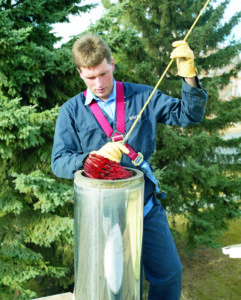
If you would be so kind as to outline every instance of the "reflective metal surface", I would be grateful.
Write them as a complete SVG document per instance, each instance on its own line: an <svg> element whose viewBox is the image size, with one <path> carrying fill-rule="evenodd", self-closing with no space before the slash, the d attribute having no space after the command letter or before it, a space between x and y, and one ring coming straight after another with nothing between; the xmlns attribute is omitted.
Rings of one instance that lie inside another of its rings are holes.
<svg viewBox="0 0 241 300"><path fill-rule="evenodd" d="M75 205L75 300L118 300L122 299L131 300L137 300L141 299L140 290L140 268L143 226L143 214L144 182L143 173L137 170L129 169L135 174L132 178L112 181L91 179L82 175L82 171L76 172L74 183Z"/></svg>

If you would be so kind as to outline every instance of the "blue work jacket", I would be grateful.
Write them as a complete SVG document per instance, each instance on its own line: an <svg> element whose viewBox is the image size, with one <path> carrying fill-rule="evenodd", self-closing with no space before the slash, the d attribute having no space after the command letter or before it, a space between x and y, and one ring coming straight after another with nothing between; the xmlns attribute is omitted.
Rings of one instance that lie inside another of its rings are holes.
<svg viewBox="0 0 241 300"><path fill-rule="evenodd" d="M95 118L89 106L85 104L85 98L82 92L65 103L61 108L57 119L54 140L52 155L52 168L53 172L56 176L69 179L74 178L75 172L83 167L83 161L91 151L99 149L108 142L108 138L98 122ZM198 124L202 119L204 114L207 97L207 93L202 87L200 83L197 79L199 85L198 89L189 85L183 80L182 87L182 99L173 98L164 94L160 90L156 90L133 130L128 140L128 144L137 152L142 152L144 159L147 162L155 150L156 144L156 136L157 122L169 125L177 125L183 127L192 124ZM125 131L128 132L153 90L151 86L123 82L125 99ZM145 203L153 193L156 188L151 181L145 178ZM129 157L123 154L120 164L126 167L134 167ZM116 129L116 123L111 120L108 115L103 112L105 116L114 130Z"/></svg>

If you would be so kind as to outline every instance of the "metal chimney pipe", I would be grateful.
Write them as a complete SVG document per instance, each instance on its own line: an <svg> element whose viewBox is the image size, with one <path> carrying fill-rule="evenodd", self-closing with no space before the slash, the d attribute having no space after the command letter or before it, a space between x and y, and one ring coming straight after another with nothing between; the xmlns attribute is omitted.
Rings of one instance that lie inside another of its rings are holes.
<svg viewBox="0 0 241 300"><path fill-rule="evenodd" d="M75 232L75 300L119 300L123 299L134 300L140 300L141 266L141 257L143 226L144 177L141 171L134 169L128 169L133 173L133 177L127 179L115 180L100 180L88 178L83 175L83 171L76 172L74 182L74 200L75 218L74 222Z"/></svg>

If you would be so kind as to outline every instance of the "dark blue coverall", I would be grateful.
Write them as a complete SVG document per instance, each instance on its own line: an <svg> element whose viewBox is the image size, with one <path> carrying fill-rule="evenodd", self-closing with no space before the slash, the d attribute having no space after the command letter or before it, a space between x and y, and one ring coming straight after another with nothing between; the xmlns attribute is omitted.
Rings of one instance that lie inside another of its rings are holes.
<svg viewBox="0 0 241 300"><path fill-rule="evenodd" d="M153 195L155 188L154 184L145 176L145 189L144 202L147 203L149 199L154 198L154 205L144 219L142 256L146 280L150 281L149 295L148 299L153 300L179 300L181 293L182 267L169 227L165 211L158 200ZM52 170L56 176L69 179L74 178L74 173L78 170L83 167L83 161L91 151L99 149L108 142L108 138L98 123L88 105L86 105L83 93L80 93L68 101L61 107L56 124L52 157ZM198 88L190 86L183 79L182 86L182 99L173 98L164 94L159 89L155 92L128 140L128 144L137 152L142 152L144 159L147 162L155 150L156 142L156 132L157 122L169 125L177 125L182 127L192 124L198 124L202 119L204 114L207 95L197 78ZM125 106L125 129L127 133L131 127L152 91L153 87L124 82ZM121 161L122 166L134 168L129 156L123 155ZM116 130L116 122L113 122L105 112L103 112L113 129Z"/></svg>

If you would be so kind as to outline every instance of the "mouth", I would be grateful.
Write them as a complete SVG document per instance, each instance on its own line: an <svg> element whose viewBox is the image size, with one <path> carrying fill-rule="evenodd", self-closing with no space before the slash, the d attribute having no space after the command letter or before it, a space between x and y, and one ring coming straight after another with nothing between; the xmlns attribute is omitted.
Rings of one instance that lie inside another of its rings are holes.
<svg viewBox="0 0 241 300"><path fill-rule="evenodd" d="M96 89L96 92L101 94L105 92L105 88L101 88L103 89Z"/></svg>

